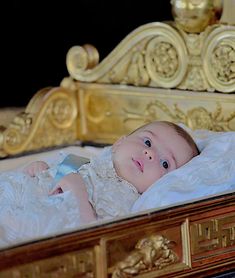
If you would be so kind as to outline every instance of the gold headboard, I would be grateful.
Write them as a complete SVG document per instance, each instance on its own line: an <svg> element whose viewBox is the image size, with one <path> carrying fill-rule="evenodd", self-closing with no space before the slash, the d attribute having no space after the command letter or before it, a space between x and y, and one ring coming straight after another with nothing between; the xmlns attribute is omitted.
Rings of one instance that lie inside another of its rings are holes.
<svg viewBox="0 0 235 278"><path fill-rule="evenodd" d="M235 26L217 22L222 12L222 0L204 0L200 1L184 0L172 0L172 10L175 22L154 22L141 26L129 34L104 60L99 63L99 53L93 45L74 46L69 50L66 58L67 68L70 76L63 79L59 88L46 88L40 91L32 98L25 111L19 114L8 127L2 127L0 135L1 157L13 155L32 150L73 143L77 140L100 143L111 143L120 136L143 123L157 119L163 119L183 123L194 129L206 129L220 131L235 131Z"/></svg>

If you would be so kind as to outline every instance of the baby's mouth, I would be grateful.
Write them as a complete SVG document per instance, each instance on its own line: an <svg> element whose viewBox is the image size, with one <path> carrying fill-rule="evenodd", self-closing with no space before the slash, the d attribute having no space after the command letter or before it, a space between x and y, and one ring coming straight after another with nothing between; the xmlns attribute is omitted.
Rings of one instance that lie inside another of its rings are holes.
<svg viewBox="0 0 235 278"><path fill-rule="evenodd" d="M143 173L144 167L142 163L140 162L142 161L137 160L136 161L133 157L132 160L139 170Z"/></svg>

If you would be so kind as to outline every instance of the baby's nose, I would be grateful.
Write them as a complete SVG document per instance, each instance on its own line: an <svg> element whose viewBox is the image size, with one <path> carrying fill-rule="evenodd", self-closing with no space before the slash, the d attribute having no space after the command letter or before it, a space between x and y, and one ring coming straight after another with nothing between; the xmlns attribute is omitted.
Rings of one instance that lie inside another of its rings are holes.
<svg viewBox="0 0 235 278"><path fill-rule="evenodd" d="M153 151L149 149L145 149L144 152L144 154L149 160L153 160L154 159L154 155Z"/></svg>

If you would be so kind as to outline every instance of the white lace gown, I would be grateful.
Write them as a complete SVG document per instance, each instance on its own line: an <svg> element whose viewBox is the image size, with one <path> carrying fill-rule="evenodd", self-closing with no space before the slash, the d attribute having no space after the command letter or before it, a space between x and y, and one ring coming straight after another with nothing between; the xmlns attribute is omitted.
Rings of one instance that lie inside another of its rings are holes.
<svg viewBox="0 0 235 278"><path fill-rule="evenodd" d="M81 226L79 218L79 204L72 192L68 191L61 194L53 195L49 195L50 190L54 187L55 183L54 179L57 170L56 165L47 170L34 177L30 177L22 173L22 171L10 171L0 174L0 248L2 248L20 243L67 232L76 229ZM107 219L122 216L128 214L133 204L139 195L134 186L123 180L117 176L113 166L110 147L106 147L97 158L91 159L91 163L82 166L79 170L85 181L88 191L89 199L97 214L97 220Z"/></svg>
<svg viewBox="0 0 235 278"><path fill-rule="evenodd" d="M0 174L0 248L35 239L55 234L75 228L79 225L79 212L78 203L71 192L50 196L48 194L53 184L53 180L47 171L38 176L33 178L16 171Z"/></svg>

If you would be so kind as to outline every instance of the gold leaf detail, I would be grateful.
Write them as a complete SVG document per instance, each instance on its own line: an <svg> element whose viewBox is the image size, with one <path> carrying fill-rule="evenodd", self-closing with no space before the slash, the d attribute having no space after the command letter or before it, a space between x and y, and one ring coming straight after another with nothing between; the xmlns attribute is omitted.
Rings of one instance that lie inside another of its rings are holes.
<svg viewBox="0 0 235 278"><path fill-rule="evenodd" d="M149 60L152 62L148 64L152 73L153 72L158 76L162 78L169 78L173 76L176 72L179 64L178 57L177 53L173 45L167 42L159 42L152 46L153 48L149 50Z"/></svg>
<svg viewBox="0 0 235 278"><path fill-rule="evenodd" d="M222 116L223 112L222 107L220 103L218 103L214 112L210 112L203 107L196 107L192 109L185 112L179 108L177 104L174 104L174 109L170 110L167 105L157 100L151 102L146 105L143 112L138 113L134 113L125 109L126 117L123 122L134 120L138 120L146 122L150 122L156 120L160 120L165 117L162 116L162 112L169 117L171 121L178 123L182 123L188 126L192 129L204 129L216 131L232 131L233 129L230 125L235 118L235 110L230 115L226 117Z"/></svg>
<svg viewBox="0 0 235 278"><path fill-rule="evenodd" d="M140 239L136 244L134 250L121 261L117 263L112 274L112 278L122 278L131 276L139 274L143 272L157 270L161 269L171 264L176 263L179 259L175 252L171 249L171 245L175 243L172 242L165 237L161 235L153 235Z"/></svg>
<svg viewBox="0 0 235 278"><path fill-rule="evenodd" d="M211 58L211 62L213 71L216 78L223 82L230 82L235 79L235 49L233 46L234 42L233 44L231 40L231 45L225 44L227 43L222 43L216 47L212 54Z"/></svg>

